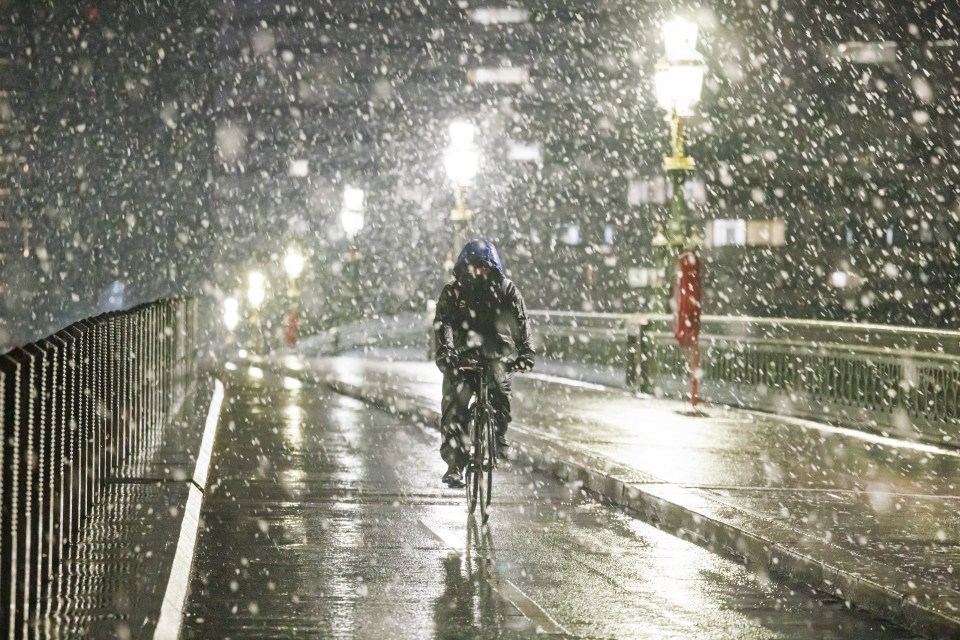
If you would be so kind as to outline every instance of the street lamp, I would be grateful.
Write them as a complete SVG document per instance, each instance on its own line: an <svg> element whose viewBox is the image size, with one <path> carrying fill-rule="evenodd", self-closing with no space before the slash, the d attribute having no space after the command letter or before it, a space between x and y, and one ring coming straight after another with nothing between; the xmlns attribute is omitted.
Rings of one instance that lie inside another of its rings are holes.
<svg viewBox="0 0 960 640"><path fill-rule="evenodd" d="M227 330L227 338L226 343L231 346L235 340L235 331L240 321L239 304L238 300L232 297L224 298L223 305L223 319L224 325Z"/></svg>
<svg viewBox="0 0 960 640"><path fill-rule="evenodd" d="M473 184L479 168L479 152L475 144L476 127L471 123L463 121L453 121L449 128L449 145L444 155L445 168L454 187L456 203L450 214L450 219L453 230L453 250L448 266L452 268L453 262L463 243L464 230L472 218L472 213L466 208L464 194L465 189Z"/></svg>
<svg viewBox="0 0 960 640"><path fill-rule="evenodd" d="M667 251L666 259L668 268L670 259L676 256L685 245L695 245L698 241L694 234L688 236L688 215L683 189L687 175L695 169L695 161L685 154L686 122L694 113L693 108L700 100L705 72L703 58L696 50L698 30L697 25L684 19L677 18L664 23L661 33L666 54L656 66L655 83L656 95L659 106L667 111L671 127L672 155L664 158L664 167L670 177L672 186L672 198L667 225L666 239Z"/></svg>
<svg viewBox="0 0 960 640"><path fill-rule="evenodd" d="M360 256L356 241L357 236L364 226L364 203L365 195L363 190L352 186L347 186L344 190L342 207L340 216L342 226L349 242L349 247L346 258L352 297L356 299L359 295L359 260Z"/></svg>
<svg viewBox="0 0 960 640"><path fill-rule="evenodd" d="M352 243L357 235L362 229L364 225L364 215L363 211L364 203L364 190L357 188L349 186L344 188L343 205L340 216L343 229L348 238Z"/></svg>
<svg viewBox="0 0 960 640"><path fill-rule="evenodd" d="M262 329L260 321L260 309L265 299L266 293L266 282L262 273L258 271L251 271L248 275L247 300L251 310L251 326L255 334L251 343L251 347L263 347L263 342Z"/></svg>
<svg viewBox="0 0 960 640"><path fill-rule="evenodd" d="M288 277L289 284L287 293L290 300L290 309L285 326L285 342L288 347L295 346L297 339L298 299L300 295L299 286L299 278L305 266L305 258L296 246L291 245L287 250L283 262L284 269Z"/></svg>

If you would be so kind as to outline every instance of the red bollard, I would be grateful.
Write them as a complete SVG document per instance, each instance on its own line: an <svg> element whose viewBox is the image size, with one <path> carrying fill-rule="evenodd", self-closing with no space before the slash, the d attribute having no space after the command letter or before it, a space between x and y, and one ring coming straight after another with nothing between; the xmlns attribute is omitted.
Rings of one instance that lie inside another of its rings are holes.
<svg viewBox="0 0 960 640"><path fill-rule="evenodd" d="M698 402L698 391L699 381L697 373L699 366L699 337L701 321L701 292L700 261L693 251L685 251L679 257L674 279L674 334L680 347L690 347L690 359L691 405L695 408Z"/></svg>
<svg viewBox="0 0 960 640"><path fill-rule="evenodd" d="M297 335L298 329L297 324L298 320L296 311L294 310L289 313L284 329L284 333L285 343L287 347L292 347L296 345L297 341Z"/></svg>

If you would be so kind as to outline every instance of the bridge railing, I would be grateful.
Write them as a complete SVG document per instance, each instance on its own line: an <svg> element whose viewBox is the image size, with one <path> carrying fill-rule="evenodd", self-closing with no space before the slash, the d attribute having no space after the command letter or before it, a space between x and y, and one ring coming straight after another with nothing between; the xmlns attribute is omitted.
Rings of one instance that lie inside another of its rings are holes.
<svg viewBox="0 0 960 640"><path fill-rule="evenodd" d="M49 337L0 355L0 404L3 414L1 438L3 453L0 481L0 604L2 608L0 638L28 637L30 627L57 598L61 554L75 541L83 518L102 495L106 480L137 472L159 446L161 427L183 397L185 380L192 367L197 323L196 306L193 300L173 299L146 304L128 311L109 313L77 323Z"/></svg>
<svg viewBox="0 0 960 640"><path fill-rule="evenodd" d="M958 442L960 431L960 332L917 328L795 319L730 316L704 316L700 341L700 396L710 402L804 417L940 444ZM553 368L587 380L633 388L664 397L685 398L689 388L689 354L678 346L673 335L671 316L660 314L615 314L530 310L539 356ZM326 351L421 345L426 354L432 353L431 319L422 314L406 314L383 321L370 321L341 329Z"/></svg>
<svg viewBox="0 0 960 640"><path fill-rule="evenodd" d="M793 319L705 316L700 340L701 396L711 402L822 420L939 444L958 442L960 422L960 332L917 328ZM672 332L672 319L665 315L590 314L533 311L542 354L550 361L579 364L586 373L604 366L615 366L623 372L623 384L666 397L683 398L689 389L688 353L677 345Z"/></svg>
<svg viewBox="0 0 960 640"><path fill-rule="evenodd" d="M960 436L960 332L918 328L795 319L724 316L705 316L702 323L700 396L709 402L809 418L939 444L957 443ZM660 314L610 314L535 310L530 312L541 360L549 369L596 382L621 385L664 397L685 398L689 390L688 353L677 345L672 332L672 317ZM430 319L422 314L409 314L385 321L341 330L336 350L406 344L432 353Z"/></svg>

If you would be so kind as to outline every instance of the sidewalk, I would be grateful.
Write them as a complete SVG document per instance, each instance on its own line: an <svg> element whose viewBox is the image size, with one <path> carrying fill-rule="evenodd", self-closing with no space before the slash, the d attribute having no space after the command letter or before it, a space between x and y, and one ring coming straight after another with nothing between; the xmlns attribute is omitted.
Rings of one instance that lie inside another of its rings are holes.
<svg viewBox="0 0 960 640"><path fill-rule="evenodd" d="M960 637L960 451L901 441L802 420L709 406L704 417L684 416L689 407L680 403L639 397L619 389L535 373L515 378L515 420L509 435L517 450L537 466L566 480L575 481L663 529L725 554L742 558L756 573L783 574L932 637ZM356 358L310 359L313 370L333 388L397 412L417 414L435 422L439 411L441 376L432 363L406 362L385 363Z"/></svg>
<svg viewBox="0 0 960 640"><path fill-rule="evenodd" d="M168 422L155 433L156 447L142 460L129 462L113 477L106 480L101 498L91 509L78 532L75 545L67 547L53 578L59 598L45 597L45 610L32 633L37 637L66 638L175 638L180 620L162 621L161 614L172 576L182 581L189 577L189 566L175 566L175 555L180 547L184 520L189 518L188 503L214 382L202 373L185 391L184 401L173 408Z"/></svg>

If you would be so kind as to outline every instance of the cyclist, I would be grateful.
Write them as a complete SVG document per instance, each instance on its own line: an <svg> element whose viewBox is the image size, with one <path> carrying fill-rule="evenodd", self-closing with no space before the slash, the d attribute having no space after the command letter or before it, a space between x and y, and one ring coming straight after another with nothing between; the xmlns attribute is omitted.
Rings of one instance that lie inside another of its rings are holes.
<svg viewBox="0 0 960 640"><path fill-rule="evenodd" d="M437 303L434 324L437 345L436 363L444 374L442 392L441 421L441 456L448 466L441 481L451 488L462 488L464 483L462 474L469 454L467 427L469 419L469 402L475 392L473 379L459 371L460 364L478 356L492 360L495 383L490 389L490 399L494 412L498 447L503 452L508 446L505 436L511 417L510 401L512 371L503 358L517 354L513 370L532 370L535 352L531 345L530 329L524 301L515 284L505 277L501 260L494 244L486 240L472 240L464 246L453 268L454 279L444 286Z"/></svg>

